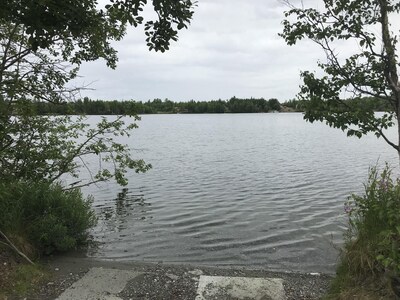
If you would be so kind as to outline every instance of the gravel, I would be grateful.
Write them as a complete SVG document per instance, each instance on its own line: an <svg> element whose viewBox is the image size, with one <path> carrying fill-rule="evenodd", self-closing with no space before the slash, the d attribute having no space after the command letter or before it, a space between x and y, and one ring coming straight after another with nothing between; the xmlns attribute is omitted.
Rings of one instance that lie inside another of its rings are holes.
<svg viewBox="0 0 400 300"><path fill-rule="evenodd" d="M99 261L87 258L58 257L44 263L51 271L51 279L40 287L26 299L55 299L66 289L79 279L92 267L99 267L115 269L132 270L141 274L128 282L123 291L116 296L126 300L142 299L155 300L194 300L196 296L197 286L200 275L219 276L260 277L267 278L280 278L284 280L284 286L286 294L288 300L315 299L321 299L327 291L333 275L319 274L308 274L281 272L272 272L260 269L256 270L249 270L245 268L231 267L213 267L182 265L175 265L159 263L124 262Z"/></svg>

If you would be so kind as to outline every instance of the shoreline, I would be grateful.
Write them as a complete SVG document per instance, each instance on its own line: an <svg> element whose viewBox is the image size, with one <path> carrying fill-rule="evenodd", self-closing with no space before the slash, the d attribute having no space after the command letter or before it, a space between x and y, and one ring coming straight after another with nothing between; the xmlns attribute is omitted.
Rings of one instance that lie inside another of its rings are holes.
<svg viewBox="0 0 400 300"><path fill-rule="evenodd" d="M126 283L122 291L118 292L118 299L172 299L195 299L200 276L210 277L231 277L267 279L272 278L282 280L286 299L320 299L328 290L330 282L333 278L333 274L286 272L280 272L263 269L252 269L232 266L226 267L185 264L156 263L132 261L120 262L99 260L85 257L63 256L55 256L42 261L43 265L50 270L51 275L49 280L40 286L34 294L33 299L56 299L76 282L94 270L100 271L106 274L112 272L131 272L139 275Z"/></svg>

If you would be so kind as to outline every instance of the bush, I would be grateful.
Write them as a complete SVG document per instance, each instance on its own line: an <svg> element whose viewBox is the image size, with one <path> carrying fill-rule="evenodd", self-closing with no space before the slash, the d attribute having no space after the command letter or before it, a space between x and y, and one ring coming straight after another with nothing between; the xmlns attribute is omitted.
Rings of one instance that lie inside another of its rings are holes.
<svg viewBox="0 0 400 300"><path fill-rule="evenodd" d="M333 287L338 292L345 294L352 290L351 296L354 296L354 288L363 290L359 292L364 295L373 293L373 298L384 297L393 297L391 283L397 282L400 274L400 180L392 178L390 169L387 165L380 175L375 167L370 172L369 178L365 188L365 192L363 196L353 194L345 205L345 210L349 218L349 227L345 236L345 244L341 256L341 260Z"/></svg>
<svg viewBox="0 0 400 300"><path fill-rule="evenodd" d="M52 184L45 182L11 182L7 183L0 183L0 229L15 240L22 239L27 243L33 245L39 254L49 254L55 252L61 252L76 248L76 247L85 243L88 237L88 229L95 225L96 219L94 213L91 208L91 198L84 199L81 193L78 189L63 191L59 184Z"/></svg>
<svg viewBox="0 0 400 300"><path fill-rule="evenodd" d="M379 176L375 168L371 171L367 185L365 187L365 195L362 196L352 195L346 205L346 210L348 211L350 227L349 232L348 245L356 242L365 244L367 253L371 255L371 262L364 268L359 268L360 272L365 271L371 272L379 275L382 271L389 270L393 273L400 274L400 179L393 180L389 169L387 166Z"/></svg>

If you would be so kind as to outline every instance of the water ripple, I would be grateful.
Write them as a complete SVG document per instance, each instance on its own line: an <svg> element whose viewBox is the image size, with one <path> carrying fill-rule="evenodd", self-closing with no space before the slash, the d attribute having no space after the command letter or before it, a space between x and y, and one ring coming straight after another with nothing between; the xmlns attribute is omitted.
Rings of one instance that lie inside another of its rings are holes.
<svg viewBox="0 0 400 300"><path fill-rule="evenodd" d="M103 259L184 262L214 265L231 265L297 271L333 272L338 253L334 246L340 245L346 221L343 212L343 204L350 192L361 192L369 166L375 165L379 156L382 163L386 160L397 162L396 154L381 141L370 135L362 139L348 138L340 131L318 123L310 124L303 121L301 114L247 114L241 115L145 115L133 139L124 141L142 152L136 154L152 163L153 169L145 174L130 173L130 185L125 190L110 182L97 188L86 188L85 193L93 194L95 199L93 206L99 218L99 223L93 232L94 237L101 242L98 250L91 255ZM388 133L395 135L395 130Z"/></svg>

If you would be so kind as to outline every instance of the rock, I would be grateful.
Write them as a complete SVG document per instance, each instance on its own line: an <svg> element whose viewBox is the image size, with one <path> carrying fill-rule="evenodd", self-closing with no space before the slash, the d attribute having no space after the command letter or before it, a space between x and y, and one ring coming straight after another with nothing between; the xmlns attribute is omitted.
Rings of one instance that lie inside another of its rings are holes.
<svg viewBox="0 0 400 300"><path fill-rule="evenodd" d="M202 272L200 269L197 269L187 272L192 275L199 276L203 274L203 270Z"/></svg>
<svg viewBox="0 0 400 300"><path fill-rule="evenodd" d="M169 273L166 273L165 275L172 280L175 281L180 278L179 277L179 276Z"/></svg>
<svg viewBox="0 0 400 300"><path fill-rule="evenodd" d="M286 297L283 283L283 279L277 278L267 278L245 277L217 276L200 276L200 280L198 286L196 300L223 299L263 299L286 300Z"/></svg>

